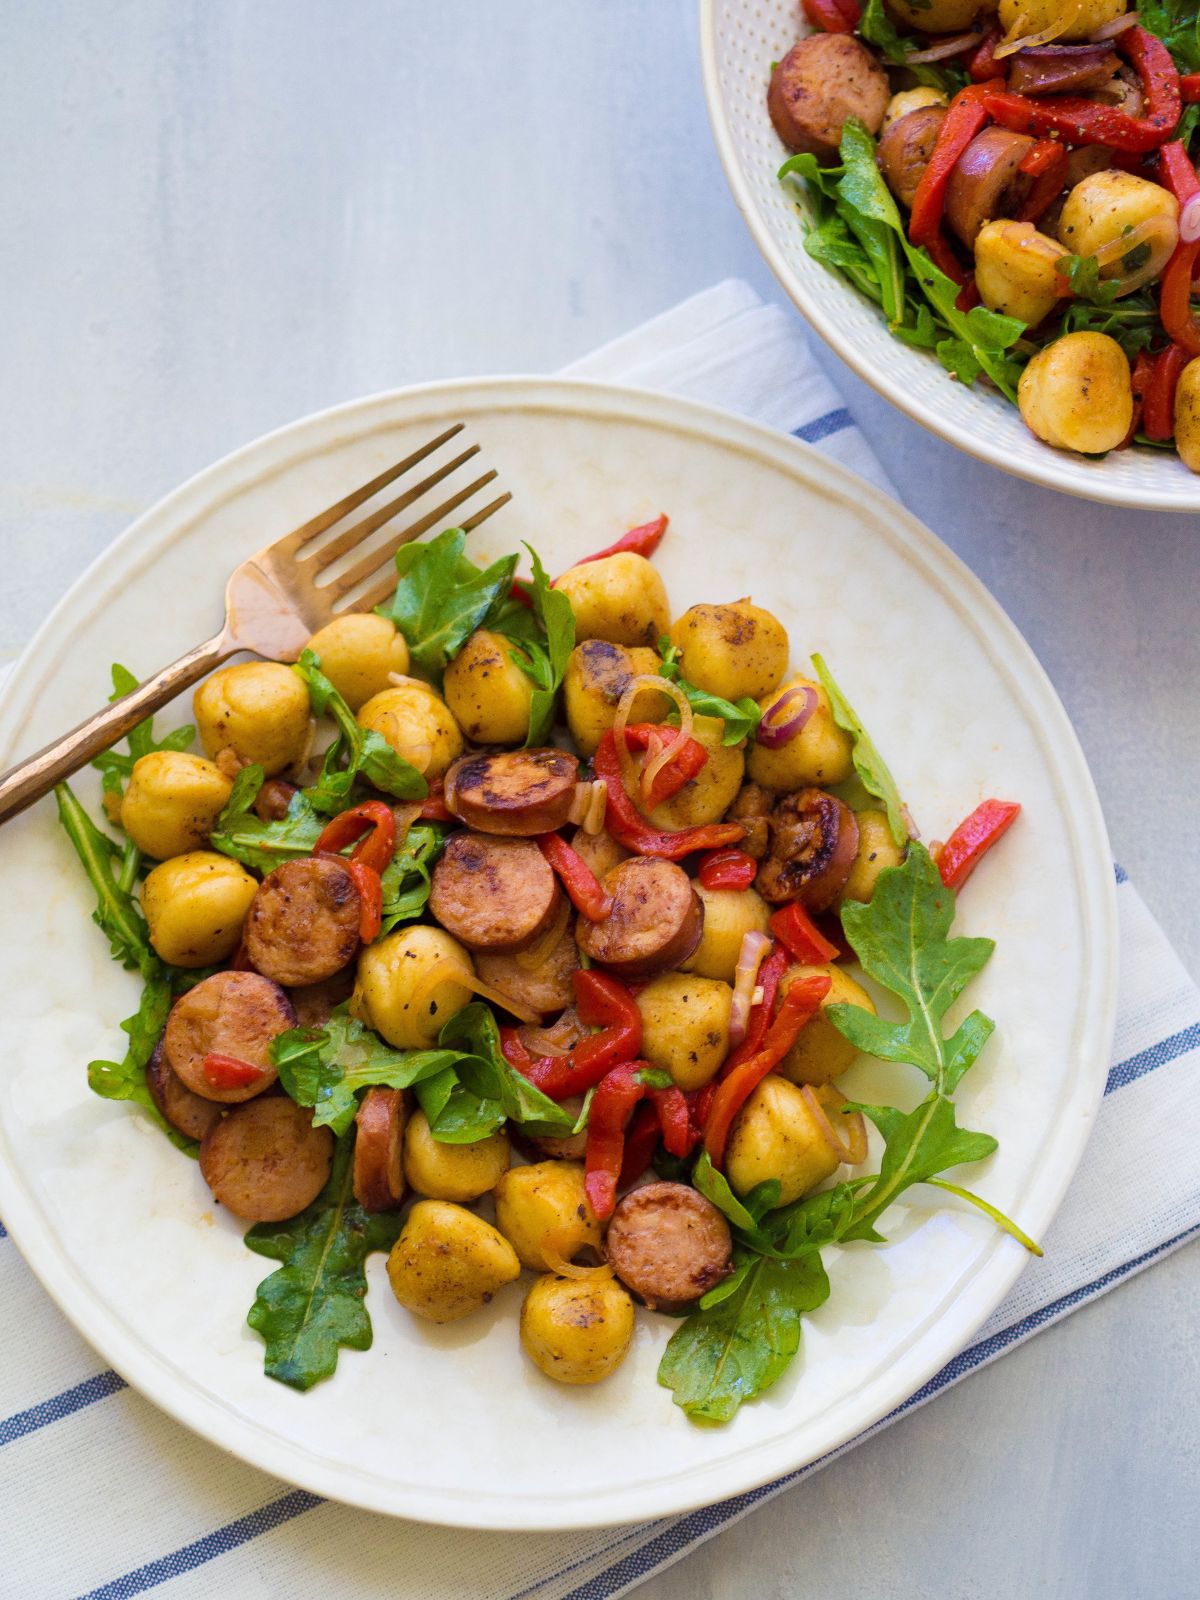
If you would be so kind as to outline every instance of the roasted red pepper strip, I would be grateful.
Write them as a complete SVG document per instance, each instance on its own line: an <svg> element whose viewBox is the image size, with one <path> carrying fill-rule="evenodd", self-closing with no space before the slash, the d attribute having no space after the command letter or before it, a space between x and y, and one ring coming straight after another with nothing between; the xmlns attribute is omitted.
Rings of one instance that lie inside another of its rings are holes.
<svg viewBox="0 0 1200 1600"><path fill-rule="evenodd" d="M800 1031L814 1016L831 987L831 981L826 975L814 975L793 983L783 998L779 1011L757 1051L723 1078L714 1097L704 1129L705 1147L714 1165L722 1165L730 1127L738 1112L761 1080L777 1066L793 1045Z"/></svg>
<svg viewBox="0 0 1200 1600"><path fill-rule="evenodd" d="M1189 104L1200 102L1200 73L1181 74L1180 81L1180 92L1183 102Z"/></svg>
<svg viewBox="0 0 1200 1600"><path fill-rule="evenodd" d="M803 10L806 18L812 27L828 33L853 34L861 19L861 11L855 0L803 0Z"/></svg>
<svg viewBox="0 0 1200 1600"><path fill-rule="evenodd" d="M353 852L353 859L381 874L391 860L395 849L396 823L391 807L381 801L371 800L344 811L330 821L320 835L313 849L314 854L328 853L337 854L353 841L360 840Z"/></svg>
<svg viewBox="0 0 1200 1600"><path fill-rule="evenodd" d="M605 780L607 788L606 828L613 838L635 853L677 861L691 852L737 843L744 837L745 829L739 823L716 823L675 831L657 830L642 816L624 789L613 732L610 728L602 736L593 760L595 775Z"/></svg>
<svg viewBox="0 0 1200 1600"><path fill-rule="evenodd" d="M652 737L657 737L664 747L672 747L672 755L655 776L646 803L646 809L651 810L668 800L703 769L709 759L708 750L692 737L681 742L679 729L667 725L647 724L635 724L626 726L625 735L627 749L649 749Z"/></svg>
<svg viewBox="0 0 1200 1600"><path fill-rule="evenodd" d="M602 1027L603 1031L586 1037L567 1056L533 1058L515 1028L501 1027L501 1048L508 1062L551 1098L560 1101L597 1085L611 1068L635 1058L642 1045L642 1018L635 1001L623 984L596 969L575 971L572 979L578 1014L586 1024Z"/></svg>
<svg viewBox="0 0 1200 1600"><path fill-rule="evenodd" d="M1020 163L1020 172L1035 179L1024 204L1018 214L1018 221L1037 222L1065 187L1069 157L1067 148L1060 140L1042 139L1037 142Z"/></svg>
<svg viewBox="0 0 1200 1600"><path fill-rule="evenodd" d="M1154 359L1144 350L1139 352L1135 360L1131 376L1131 385L1134 403L1130 427L1125 438L1118 448L1124 449L1129 447L1142 427L1145 402L1155 364Z"/></svg>
<svg viewBox="0 0 1200 1600"><path fill-rule="evenodd" d="M648 1093L640 1075L650 1064L640 1061L634 1061L612 1068L597 1086L589 1111L585 1165L585 1190L594 1215L603 1222L614 1210L616 1192L624 1163L626 1127L636 1105Z"/></svg>
<svg viewBox="0 0 1200 1600"><path fill-rule="evenodd" d="M590 867L567 842L554 832L536 837L536 842L544 857L562 884L576 910L591 922L605 921L612 914L613 898L606 893Z"/></svg>
<svg viewBox="0 0 1200 1600"><path fill-rule="evenodd" d="M1139 73L1147 111L1137 119L1125 112L1081 96L1028 97L1008 90L1001 84L985 86L984 105L988 114L1001 126L1013 131L1043 137L1056 133L1072 144L1098 144L1117 151L1139 154L1151 151L1170 138L1181 114L1180 78L1173 59L1165 43L1139 26L1133 26L1112 42L1126 55Z"/></svg>
<svg viewBox="0 0 1200 1600"><path fill-rule="evenodd" d="M1200 241L1185 243L1181 241L1177 246L1163 274L1160 289L1160 315L1164 328L1175 346L1179 347L1190 357L1200 356L1200 329L1191 307L1192 282L1200 252ZM1177 140L1163 145L1159 153L1162 180L1182 208L1200 192L1200 179L1184 145ZM1168 433L1151 433L1147 425L1147 436L1153 438L1170 438L1174 430L1172 417ZM1160 416L1156 407L1155 415L1158 422Z"/></svg>
<svg viewBox="0 0 1200 1600"><path fill-rule="evenodd" d="M662 1133L665 1147L669 1154L682 1158L690 1153L694 1142L691 1132L688 1103L682 1090L676 1086L649 1091Z"/></svg>
<svg viewBox="0 0 1200 1600"><path fill-rule="evenodd" d="M732 1051L722 1066L721 1075L727 1076L744 1061L754 1055L761 1045L770 1024L781 979L794 960L784 948L777 948L765 959L759 971L758 981L763 997L760 1003L752 1007L745 1037L741 1044Z"/></svg>
<svg viewBox="0 0 1200 1600"><path fill-rule="evenodd" d="M213 1088L224 1090L244 1088L260 1081L266 1074L265 1069L239 1058L216 1052L210 1052L203 1059L200 1071Z"/></svg>
<svg viewBox="0 0 1200 1600"><path fill-rule="evenodd" d="M825 938L799 902L792 902L771 915L769 924L772 935L788 951L795 961L803 965L818 965L837 960L840 953L838 947Z"/></svg>
<svg viewBox="0 0 1200 1600"><path fill-rule="evenodd" d="M360 911L359 934L362 944L369 944L378 936L381 926L383 897L380 873L357 858L351 858L346 865L360 897Z"/></svg>
<svg viewBox="0 0 1200 1600"><path fill-rule="evenodd" d="M937 868L946 887L957 890L964 883L983 856L1011 826L1022 808L1016 803L994 800L983 801L954 831L937 854Z"/></svg>
<svg viewBox="0 0 1200 1600"><path fill-rule="evenodd" d="M1143 407L1143 431L1150 440L1167 441L1174 437L1174 408L1175 394L1181 372L1192 357L1181 345L1173 343L1161 352L1154 359L1145 391Z"/></svg>
<svg viewBox="0 0 1200 1600"><path fill-rule="evenodd" d="M439 781L430 787L430 792L422 803L417 820L450 823L458 821L445 805L443 783Z"/></svg>
<svg viewBox="0 0 1200 1600"><path fill-rule="evenodd" d="M757 874L758 862L745 851L733 847L710 852L701 859L698 876L700 883L706 888L712 890L726 889L743 891L749 889Z"/></svg>
<svg viewBox="0 0 1200 1600"><path fill-rule="evenodd" d="M1002 32L998 26L993 25L986 34L982 42L968 60L967 69L974 82L984 82L1002 75L1001 68L996 65L995 52L1002 39Z"/></svg>
<svg viewBox="0 0 1200 1600"><path fill-rule="evenodd" d="M572 565L577 566L597 561L619 553L632 552L649 558L658 547L668 527L668 517L664 514L643 525L633 528L612 544L598 551L580 558Z"/></svg>
<svg viewBox="0 0 1200 1600"><path fill-rule="evenodd" d="M656 1106L650 1101L643 1100L635 1109L624 1135L622 1163L618 1179L618 1189L627 1187L643 1174L649 1166L659 1142L661 1134L659 1118Z"/></svg>
<svg viewBox="0 0 1200 1600"><path fill-rule="evenodd" d="M997 88L995 83L968 85L954 97L941 124L935 145L921 178L913 202L909 225L909 238L914 245L927 248L938 266L946 272L945 258L953 259L941 230L947 184L954 168L973 138L981 131L989 117L984 104L985 96ZM963 281L962 269L958 268L957 282Z"/></svg>

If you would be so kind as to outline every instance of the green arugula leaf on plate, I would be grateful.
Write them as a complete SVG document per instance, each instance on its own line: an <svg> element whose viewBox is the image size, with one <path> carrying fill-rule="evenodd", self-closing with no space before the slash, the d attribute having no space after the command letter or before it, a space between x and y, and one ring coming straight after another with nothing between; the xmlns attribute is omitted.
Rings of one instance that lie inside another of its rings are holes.
<svg viewBox="0 0 1200 1600"><path fill-rule="evenodd" d="M89 1087L102 1098L133 1102L143 1109L178 1148L193 1156L198 1153L198 1143L186 1137L165 1120L155 1103L147 1085L146 1070L163 1030L175 996L171 980L165 976L150 978L144 985L137 1012L119 1024L128 1037L128 1045L122 1061L96 1060L89 1062L87 1070Z"/></svg>
<svg viewBox="0 0 1200 1600"><path fill-rule="evenodd" d="M509 594L518 559L516 553L501 558L482 570L463 555L467 534L460 528L449 528L432 539L402 546L395 557L399 579L393 599L378 611L390 618L406 640L415 669L436 681L471 633L483 624L490 611Z"/></svg>
<svg viewBox="0 0 1200 1600"><path fill-rule="evenodd" d="M853 740L853 762L858 778L868 793L883 803L888 819L889 829L897 845L903 848L909 843L909 832L899 791L892 774L853 708L840 689L821 655L813 654L812 660L819 680L828 697L835 722Z"/></svg>
<svg viewBox="0 0 1200 1600"><path fill-rule="evenodd" d="M913 37L902 35L885 9L883 0L866 0L857 31L865 41L876 46L888 61L907 68L919 84L940 88L950 98L969 81L966 73L953 60L934 64L909 64L909 55L927 46Z"/></svg>
<svg viewBox="0 0 1200 1600"><path fill-rule="evenodd" d="M429 898L432 870L442 850L448 830L434 823L418 823L411 826L382 875L383 904L380 938L401 923L415 920L424 910Z"/></svg>
<svg viewBox="0 0 1200 1600"><path fill-rule="evenodd" d="M526 589L530 603L513 602L494 624L515 646L511 659L532 679L535 686L531 699L529 731L525 743L528 748L547 744L553 726L557 697L575 641L575 616L567 594L551 587L550 579L536 551L526 543L532 562L533 579Z"/></svg>
<svg viewBox="0 0 1200 1600"><path fill-rule="evenodd" d="M250 1250L280 1262L281 1266L259 1284L247 1321L265 1342L265 1374L301 1392L335 1372L340 1347L366 1351L374 1338L365 1300L367 1286L364 1264L368 1253L390 1249L403 1225L395 1212L368 1213L353 1199L353 1134L339 1138L330 1177L319 1197L296 1217L282 1222L255 1224L244 1237Z"/></svg>
<svg viewBox="0 0 1200 1600"><path fill-rule="evenodd" d="M682 692L695 713L724 720L725 730L722 742L726 746L737 745L752 735L758 727L762 714L757 702L747 696L734 703L701 689L683 678L679 664L682 652L672 644L666 635L659 640L660 666L658 670L660 676L675 684Z"/></svg>
<svg viewBox="0 0 1200 1600"><path fill-rule="evenodd" d="M310 855L327 821L299 790L292 796L285 817L274 821L264 821L256 815L253 808L264 781L264 772L260 766L252 765L242 769L235 779L231 793L210 837L210 847L260 872L267 873L281 862Z"/></svg>
<svg viewBox="0 0 1200 1600"><path fill-rule="evenodd" d="M184 751L189 749L195 738L195 726L187 725L174 730L160 740L155 739L152 716L135 725L127 737L128 754L112 749L102 751L90 764L101 772L103 791L119 797L136 761L147 754L163 751ZM139 679L124 666L114 662L111 668L113 691L109 698L110 703L118 701L139 687Z"/></svg>
<svg viewBox="0 0 1200 1600"><path fill-rule="evenodd" d="M1160 38L1168 47L1181 71L1185 73L1200 71L1200 12L1195 4L1185 0L1138 0L1137 13L1140 25Z"/></svg>
<svg viewBox="0 0 1200 1600"><path fill-rule="evenodd" d="M429 787L418 770L398 754L379 733L361 726L339 692L321 670L318 656L306 648L293 668L307 685L315 716L331 715L339 734L327 751L316 783L302 791L309 805L328 816L354 805L353 787L359 779L385 794L404 800L425 799Z"/></svg>
<svg viewBox="0 0 1200 1600"><path fill-rule="evenodd" d="M501 1049L498 1025L490 1008L477 1000L447 1020L438 1038L442 1048L461 1051L461 1057L454 1069L460 1093L448 1098L446 1104L430 1122L435 1137L451 1143L473 1142L487 1133L468 1133L475 1125L471 1119L474 1114L482 1127L498 1114L518 1125L530 1136L565 1137L577 1129L573 1114L541 1092L508 1062ZM477 1101L479 1110L471 1110Z"/></svg>
<svg viewBox="0 0 1200 1600"><path fill-rule="evenodd" d="M313 1126L329 1126L339 1137L350 1127L357 1109L359 1092L374 1085L398 1089L410 1087L454 1065L458 1054L452 1050L398 1051L385 1044L377 1035L339 1007L322 1028L295 1028L276 1036L268 1049L284 1089L297 1104L314 1108Z"/></svg>
<svg viewBox="0 0 1200 1600"><path fill-rule="evenodd" d="M150 945L148 927L133 890L141 857L131 840L123 850L91 820L68 783L62 781L54 788L59 820L76 851L96 895L97 903L93 919L110 940L111 955L125 966L139 971L145 980L161 975L164 966Z"/></svg>

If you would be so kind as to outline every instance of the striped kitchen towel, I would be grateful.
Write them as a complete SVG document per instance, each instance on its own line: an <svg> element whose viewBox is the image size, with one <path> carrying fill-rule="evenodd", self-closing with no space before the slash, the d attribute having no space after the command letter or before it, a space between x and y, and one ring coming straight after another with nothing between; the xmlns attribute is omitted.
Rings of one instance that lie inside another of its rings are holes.
<svg viewBox="0 0 1200 1600"><path fill-rule="evenodd" d="M619 1529L547 1534L474 1533L399 1522L319 1500L242 1464L185 1431L124 1385L59 1316L0 1228L0 1288L6 1360L0 1365L0 1595L17 1600L119 1600L157 1590L165 1600L207 1600L211 1597L382 1600L402 1593L426 1600L613 1600L771 1497L792 1491L833 1455L771 1485L694 1513ZM1193 1132L1200 1093L1200 996L1132 886L1117 868L1121 950L1117 1030L1106 1094L1079 1172L1045 1241L1046 1257L1031 1264L974 1342L898 1411L876 1424L875 1433L1039 1330L1152 1263L1200 1231L1200 1158ZM886 489L886 480L836 393L815 367L795 319L762 304L745 285L730 282L704 293L570 369L574 374L667 389L735 409L805 439Z"/></svg>

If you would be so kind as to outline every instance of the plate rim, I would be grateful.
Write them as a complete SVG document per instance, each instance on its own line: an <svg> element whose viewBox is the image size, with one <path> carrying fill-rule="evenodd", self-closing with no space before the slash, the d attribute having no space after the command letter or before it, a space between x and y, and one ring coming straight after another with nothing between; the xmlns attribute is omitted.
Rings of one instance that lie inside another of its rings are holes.
<svg viewBox="0 0 1200 1600"><path fill-rule="evenodd" d="M730 192L760 255L806 323L858 377L908 418L963 453L1007 474L1072 497L1128 509L1185 514L1200 512L1200 478L1188 494L1123 488L1113 479L1098 476L1094 485L1074 476L1081 468L1080 459L1044 447L1049 459L1020 460L1006 454L1002 444L990 444L988 435L957 427L947 419L927 413L904 383L902 376L893 377L876 368L841 331L840 319L823 316L818 296L807 288L793 271L754 198L738 158L721 86L716 37L716 10L722 0L699 0L699 30L702 83L711 131ZM1102 470L1103 461L1089 464Z"/></svg>
<svg viewBox="0 0 1200 1600"><path fill-rule="evenodd" d="M136 518L72 583L17 659L0 705L0 750L20 742L24 677L30 664L92 581L132 552L160 521L159 542L182 537L197 517L185 515L197 495L210 492L207 513L248 486L238 471L261 455L260 478L285 469L305 449L305 431L334 430L318 451L337 444L339 424L401 402L443 404L460 399L473 411L527 409L579 416L614 416L638 426L662 426L744 454L860 503L871 502L896 541L964 616L989 655L1003 647L1024 698L1035 697L1056 750L1056 778L1072 787L1086 975L1099 1001L1088 1015L1078 1049L1081 1075L1092 1071L1092 1095L1075 1110L1073 1136L1038 1216L1027 1219L1035 1234L1045 1233L1081 1158L1101 1098L1115 1022L1116 886L1102 811L1090 771L1065 709L1037 657L999 603L956 554L899 503L833 459L788 435L713 405L626 385L570 378L489 375L389 389L308 414L239 447L187 479ZM105 1300L76 1277L49 1221L25 1189L15 1164L0 1162L0 1214L20 1253L69 1322L136 1389L193 1432L275 1477L328 1499L383 1513L450 1526L534 1532L599 1527L688 1512L795 1471L859 1434L910 1397L966 1344L1007 1293L1028 1259L1019 1245L999 1234L974 1263L956 1299L953 1341L935 1337L945 1317L934 1317L915 1337L904 1362L918 1373L893 1393L878 1379L879 1399L833 1430L817 1449L787 1450L794 1431L666 1479L650 1493L641 1485L635 1503L623 1502L619 1485L598 1503L546 1502L533 1495L456 1497L443 1489L413 1491L315 1455L239 1416L212 1391L184 1387L160 1353L130 1337ZM298 451L280 463L277 450L294 437ZM834 1402L844 1412L853 1395Z"/></svg>

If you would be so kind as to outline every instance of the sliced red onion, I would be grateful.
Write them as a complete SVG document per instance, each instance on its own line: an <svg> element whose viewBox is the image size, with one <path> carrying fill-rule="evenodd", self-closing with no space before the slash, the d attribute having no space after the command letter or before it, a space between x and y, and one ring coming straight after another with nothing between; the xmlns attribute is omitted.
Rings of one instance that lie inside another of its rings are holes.
<svg viewBox="0 0 1200 1600"><path fill-rule="evenodd" d="M1186 244L1190 244L1200 240L1200 192L1187 199L1180 212L1178 228L1180 241Z"/></svg>
<svg viewBox="0 0 1200 1600"><path fill-rule="evenodd" d="M729 1032L730 1045L735 1048L742 1043L746 1036L759 968L773 941L758 929L747 932L743 937L736 969L734 990L731 1005Z"/></svg>
<svg viewBox="0 0 1200 1600"><path fill-rule="evenodd" d="M971 31L943 40L936 45L921 51L909 54L904 59L904 66L934 63L963 52L981 43L984 35L977 31Z"/></svg>
<svg viewBox="0 0 1200 1600"><path fill-rule="evenodd" d="M819 699L816 688L809 686L788 688L761 718L756 734L756 741L768 748L778 748L799 734L818 707Z"/></svg>
<svg viewBox="0 0 1200 1600"><path fill-rule="evenodd" d="M1125 31L1139 22L1139 15L1137 10L1120 16L1104 24L1093 32L1088 38L1093 42L1103 42L1117 37Z"/></svg>

